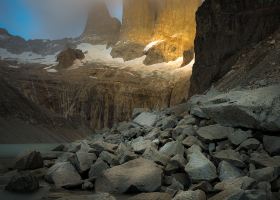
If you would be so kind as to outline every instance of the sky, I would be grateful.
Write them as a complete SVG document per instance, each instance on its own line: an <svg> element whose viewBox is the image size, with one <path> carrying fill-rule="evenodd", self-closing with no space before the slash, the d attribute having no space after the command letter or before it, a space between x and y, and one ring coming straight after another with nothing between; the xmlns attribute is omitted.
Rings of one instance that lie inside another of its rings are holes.
<svg viewBox="0 0 280 200"><path fill-rule="evenodd" d="M96 0L0 0L0 28L6 28L11 34L20 36L26 39L59 39L67 37L78 37L83 31L86 23L89 4ZM104 0L109 6L110 11L113 16L121 19L122 13L122 0Z"/></svg>

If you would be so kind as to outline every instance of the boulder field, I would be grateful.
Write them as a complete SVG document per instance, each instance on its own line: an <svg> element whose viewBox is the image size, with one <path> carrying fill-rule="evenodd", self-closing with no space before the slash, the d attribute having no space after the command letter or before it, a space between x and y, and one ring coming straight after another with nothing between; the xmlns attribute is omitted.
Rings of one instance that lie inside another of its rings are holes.
<svg viewBox="0 0 280 200"><path fill-rule="evenodd" d="M38 189L38 178L42 187L46 184L50 184L51 189L48 193L47 200L54 196L58 199L101 199L108 200L119 199L119 195L125 195L122 199L136 200L140 199L151 200L157 199L162 200L222 200L227 199L244 200L263 200L278 199L280 187L279 182L280 168L279 143L279 112L274 112L274 106L278 102L280 87L276 85L249 91L239 91L231 92L230 95L211 92L205 95L194 97L184 104L155 112L140 112L135 110L132 121L118 123L110 129L104 129L96 132L87 138L71 143L60 145L51 152L42 154L35 152L19 157L14 168L21 170L6 173L2 176L12 177L6 187L8 191L25 192L31 192ZM265 92L266 96L266 101L255 95ZM265 113L257 112L253 112L255 107Z"/></svg>

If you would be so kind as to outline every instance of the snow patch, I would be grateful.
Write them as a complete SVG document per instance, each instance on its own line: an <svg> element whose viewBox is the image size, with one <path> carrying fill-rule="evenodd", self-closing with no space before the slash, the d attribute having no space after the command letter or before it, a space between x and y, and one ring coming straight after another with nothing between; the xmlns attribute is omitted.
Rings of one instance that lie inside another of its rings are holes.
<svg viewBox="0 0 280 200"><path fill-rule="evenodd" d="M153 47L163 42L165 40L159 40L151 42L148 44L147 45L144 49L144 52L146 52Z"/></svg>
<svg viewBox="0 0 280 200"><path fill-rule="evenodd" d="M10 65L7 67L15 69L19 69L21 67L19 66Z"/></svg>
<svg viewBox="0 0 280 200"><path fill-rule="evenodd" d="M46 71L50 73L56 73L59 72L55 69L47 69Z"/></svg>
<svg viewBox="0 0 280 200"><path fill-rule="evenodd" d="M99 79L97 77L93 76L89 76L89 78L94 79Z"/></svg>

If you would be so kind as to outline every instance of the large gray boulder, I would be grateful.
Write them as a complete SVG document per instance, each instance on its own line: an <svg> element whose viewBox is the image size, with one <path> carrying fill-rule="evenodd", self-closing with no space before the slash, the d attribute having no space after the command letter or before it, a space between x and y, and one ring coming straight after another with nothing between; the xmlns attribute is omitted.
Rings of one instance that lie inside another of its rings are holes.
<svg viewBox="0 0 280 200"><path fill-rule="evenodd" d="M163 147L160 148L159 152L160 152L170 157L178 154L183 155L184 155L185 148L184 147L180 142L176 141L174 141L166 143Z"/></svg>
<svg viewBox="0 0 280 200"><path fill-rule="evenodd" d="M82 152L79 151L73 156L69 158L69 160L72 164L72 165L76 167L76 169L80 172L78 173L83 173L89 170L94 161L96 161L97 158L95 154L94 153L90 153Z"/></svg>
<svg viewBox="0 0 280 200"><path fill-rule="evenodd" d="M162 171L154 162L144 159L140 158L128 162L122 165L116 166L110 169L105 170L101 176L97 178L95 185L97 193L98 192L121 193L130 192L128 191L152 192L156 191L160 188L162 179Z"/></svg>
<svg viewBox="0 0 280 200"><path fill-rule="evenodd" d="M265 150L269 153L273 155L274 154L280 154L280 137L265 135L263 138L263 142Z"/></svg>
<svg viewBox="0 0 280 200"><path fill-rule="evenodd" d="M56 187L62 187L73 186L78 185L82 183L81 178L81 177L73 165L69 162L62 162L54 165L50 168L49 169L45 177L46 180L51 183L54 183Z"/></svg>
<svg viewBox="0 0 280 200"><path fill-rule="evenodd" d="M133 122L142 126L147 126L149 127L154 126L158 118L158 116L156 114L148 112L144 112L140 114L134 119L133 118Z"/></svg>
<svg viewBox="0 0 280 200"><path fill-rule="evenodd" d="M210 181L214 180L217 176L216 168L214 164L202 153L200 147L193 145L192 147L188 149L188 156L187 154L188 161L187 166L186 164L185 170L189 175L191 179L195 182L204 181Z"/></svg>
<svg viewBox="0 0 280 200"><path fill-rule="evenodd" d="M199 128L197 131L198 136L204 140L207 141L211 142L214 141L226 139L228 138L228 136L234 132L234 129L230 127L225 127L218 124L214 124L216 125L212 125Z"/></svg>
<svg viewBox="0 0 280 200"><path fill-rule="evenodd" d="M243 174L241 170L236 167L225 161L221 161L223 162L220 162L219 167L218 165L219 178L221 181L233 179L243 176L241 175Z"/></svg>
<svg viewBox="0 0 280 200"><path fill-rule="evenodd" d="M43 163L43 159L40 152L32 151L34 152L31 152L22 156L18 157L15 163L14 167L15 169L24 170L31 170L35 169L42 168L44 164Z"/></svg>
<svg viewBox="0 0 280 200"><path fill-rule="evenodd" d="M201 99L199 107L204 112L212 119L218 123L226 126L237 127L243 127L255 129L260 129L270 131L280 131L280 85L274 85L272 86L249 90L235 91L231 91L227 93L208 98L207 96ZM191 106L197 106L196 104Z"/></svg>

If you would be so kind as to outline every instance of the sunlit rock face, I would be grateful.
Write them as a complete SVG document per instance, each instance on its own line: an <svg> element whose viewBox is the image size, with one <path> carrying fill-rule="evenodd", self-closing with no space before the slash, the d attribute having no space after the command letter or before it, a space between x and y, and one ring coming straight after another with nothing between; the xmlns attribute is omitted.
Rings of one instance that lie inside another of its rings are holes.
<svg viewBox="0 0 280 200"><path fill-rule="evenodd" d="M144 63L148 65L156 63L170 61L183 56L184 51L188 51L193 49L193 43L195 35L195 13L197 9L201 4L201 0L157 0L125 0L124 5L123 24L121 30L121 40L146 45L151 42L156 41L161 41L144 52L146 56Z"/></svg>
<svg viewBox="0 0 280 200"><path fill-rule="evenodd" d="M242 1L230 0L225 1L223 0L205 0L201 7L198 9L197 16L197 33L195 41L195 49L196 61L193 69L193 73L191 83L191 94L201 93L208 89L211 85L225 75L231 68L238 58L237 53L243 48L256 43L262 40L273 32L279 27L280 21L280 1L262 0L246 0Z"/></svg>
<svg viewBox="0 0 280 200"><path fill-rule="evenodd" d="M114 18L110 15L109 11L105 2L101 0L94 1L94 2L90 11L85 29L83 36L86 37L99 36L101 40L106 40L113 43L117 41L119 37L119 35L121 24L119 20L115 18Z"/></svg>

